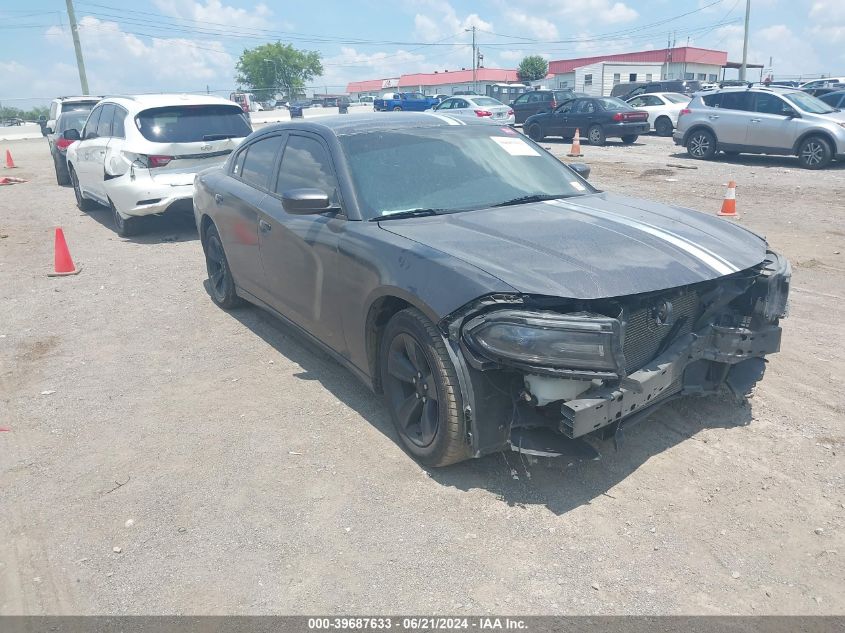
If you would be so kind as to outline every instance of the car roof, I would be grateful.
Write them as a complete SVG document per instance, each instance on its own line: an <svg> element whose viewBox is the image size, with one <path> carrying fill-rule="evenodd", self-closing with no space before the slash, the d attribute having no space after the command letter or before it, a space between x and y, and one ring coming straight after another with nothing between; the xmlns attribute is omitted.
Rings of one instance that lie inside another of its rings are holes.
<svg viewBox="0 0 845 633"><path fill-rule="evenodd" d="M287 121L262 127L261 132L280 130L298 129L322 133L329 133L339 136L371 132L469 125L490 127L491 123L487 121L478 122L455 118L441 113L413 112L385 112L381 113L367 113L325 116L318 119Z"/></svg>
<svg viewBox="0 0 845 633"><path fill-rule="evenodd" d="M106 97L103 101L119 104L130 109L142 110L150 108L184 105L237 105L231 100L211 95L189 94L171 94L117 95Z"/></svg>
<svg viewBox="0 0 845 633"><path fill-rule="evenodd" d="M728 92L743 92L747 91L764 92L770 92L776 94L790 94L799 93L806 94L806 93L796 88L785 86L780 86L746 85L741 85L739 86L726 86L715 90L703 91L709 94Z"/></svg>
<svg viewBox="0 0 845 633"><path fill-rule="evenodd" d="M79 96L69 96L57 97L56 100L62 102L72 101L79 102L97 102L103 98L102 96L88 95L81 95Z"/></svg>

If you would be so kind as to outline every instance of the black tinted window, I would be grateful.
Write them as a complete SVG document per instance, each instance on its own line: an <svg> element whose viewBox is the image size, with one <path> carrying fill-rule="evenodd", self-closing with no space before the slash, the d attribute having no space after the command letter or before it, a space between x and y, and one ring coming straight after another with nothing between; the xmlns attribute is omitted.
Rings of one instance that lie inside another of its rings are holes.
<svg viewBox="0 0 845 633"><path fill-rule="evenodd" d="M103 107L99 107L94 109L86 123L83 136L82 137L83 140L96 137L98 124Z"/></svg>
<svg viewBox="0 0 845 633"><path fill-rule="evenodd" d="M718 107L720 106L722 94L720 93L703 96L702 101L709 107Z"/></svg>
<svg viewBox="0 0 845 633"><path fill-rule="evenodd" d="M251 133L251 129L242 109L234 105L183 105L148 109L137 115L135 122L142 135L148 140L158 142L197 142L215 140L223 138L235 138L246 137Z"/></svg>
<svg viewBox="0 0 845 633"><path fill-rule="evenodd" d="M839 107L840 102L845 95L839 91L835 93L829 93L825 95L819 97L820 100L833 107Z"/></svg>
<svg viewBox="0 0 845 633"><path fill-rule="evenodd" d="M97 131L97 136L102 138L105 137L110 137L112 134L112 122L114 114L114 106L111 104L107 104L103 106L101 115L98 122Z"/></svg>
<svg viewBox="0 0 845 633"><path fill-rule="evenodd" d="M281 146L282 136L274 136L262 139L249 145L245 152L241 152L239 159L244 156L240 170L241 178L247 183L259 188L266 189L270 186L269 179L278 151ZM236 169L240 166L236 162Z"/></svg>
<svg viewBox="0 0 845 633"><path fill-rule="evenodd" d="M310 138L299 136L291 136L286 145L280 167L278 179L275 191L280 194L293 189L308 188L315 188L320 189L327 193L332 203L337 202L337 183L327 150L320 142Z"/></svg>
<svg viewBox="0 0 845 633"><path fill-rule="evenodd" d="M90 110L73 110L71 111L63 112L60 116L58 121L56 130L59 134L69 129L74 129L81 131L84 126L86 120L90 113Z"/></svg>
<svg viewBox="0 0 845 633"><path fill-rule="evenodd" d="M785 102L774 94L761 93L757 93L755 101L755 111L760 113L775 114L779 115L783 113L784 109L788 107Z"/></svg>
<svg viewBox="0 0 845 633"><path fill-rule="evenodd" d="M725 109L747 111L751 111L751 94L747 92L724 92L721 96L720 108Z"/></svg>

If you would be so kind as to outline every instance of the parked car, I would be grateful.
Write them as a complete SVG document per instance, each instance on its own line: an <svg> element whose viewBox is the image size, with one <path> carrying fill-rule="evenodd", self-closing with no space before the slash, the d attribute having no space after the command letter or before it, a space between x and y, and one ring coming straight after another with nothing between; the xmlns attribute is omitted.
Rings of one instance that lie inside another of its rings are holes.
<svg viewBox="0 0 845 633"><path fill-rule="evenodd" d="M447 99L450 98L450 95L444 94L438 94L434 95L434 98L438 100L439 103L441 103Z"/></svg>
<svg viewBox="0 0 845 633"><path fill-rule="evenodd" d="M60 97L52 100L44 129L45 136L55 132L56 126L56 121L62 112L66 110L86 110L90 111L102 98L101 96L74 96L70 97Z"/></svg>
<svg viewBox="0 0 845 633"><path fill-rule="evenodd" d="M800 86L800 82L796 81L771 81L764 85L771 86L775 86L796 88Z"/></svg>
<svg viewBox="0 0 845 633"><path fill-rule="evenodd" d="M374 110L379 111L424 111L429 109L438 104L437 99L418 92L402 92L398 93L388 93L381 98L375 99L373 103Z"/></svg>
<svg viewBox="0 0 845 633"><path fill-rule="evenodd" d="M577 130L585 134L590 144L600 146L604 145L608 137L620 137L623 143L629 144L635 142L639 135L647 133L650 129L647 112L643 110L636 110L622 100L610 97L587 97L567 101L553 112L535 115L527 119L524 124L525 133L534 140L539 141L549 136L560 136L566 139L572 138Z"/></svg>
<svg viewBox="0 0 845 633"><path fill-rule="evenodd" d="M371 96L364 96L360 97L359 102L363 104L373 104L375 100L375 97Z"/></svg>
<svg viewBox="0 0 845 633"><path fill-rule="evenodd" d="M803 89L803 91L813 96L820 97L827 94L845 89L845 84L833 83L835 84L829 84L823 87L816 87Z"/></svg>
<svg viewBox="0 0 845 633"><path fill-rule="evenodd" d="M280 110L287 109L289 105L289 102L284 100L276 100L273 105L273 109L276 110Z"/></svg>
<svg viewBox="0 0 845 633"><path fill-rule="evenodd" d="M91 112L82 130L67 129L62 137L72 142L67 151L67 164L78 207L84 211L92 210L96 202L111 209L117 234L125 237L137 231L138 217L191 208L194 176L200 170L222 163L251 129L246 113L236 104L222 98L202 95L161 95L104 98Z"/></svg>
<svg viewBox="0 0 845 633"><path fill-rule="evenodd" d="M845 77L829 77L825 78L822 78L803 83L799 87L799 89L804 90L827 87L832 84L845 84Z"/></svg>
<svg viewBox="0 0 845 633"><path fill-rule="evenodd" d="M758 86L747 88L738 87L724 88L716 92L695 95L687 108L682 110L678 125L673 137L676 144L685 146L690 156L697 159L712 159L718 150L730 155L742 153L797 155L802 166L811 169L824 168L833 158L842 159L845 155L845 114L803 91L787 88Z"/></svg>
<svg viewBox="0 0 845 633"><path fill-rule="evenodd" d="M659 81L647 82L645 85L635 88L622 98L628 99L641 94L647 94L669 92L690 95L702 90L702 82L694 80L665 80Z"/></svg>
<svg viewBox="0 0 845 633"><path fill-rule="evenodd" d="M515 124L524 124L527 118L536 114L552 112L557 106L566 101L575 98L575 93L570 90L535 90L524 93L518 97L510 104L514 110Z"/></svg>
<svg viewBox="0 0 845 633"><path fill-rule="evenodd" d="M411 455L427 466L442 466L504 449L597 456L584 436L610 436L680 395L712 394L724 386L743 395L763 376L766 356L779 350L790 279L790 264L753 232L714 216L650 201L595 190L578 172L509 127L449 121L427 114L356 115L266 126L249 137L221 168L206 170L197 175L194 211L208 270L207 290L215 304L229 310L245 299L270 312L334 358L383 397L402 444Z"/></svg>
<svg viewBox="0 0 845 633"><path fill-rule="evenodd" d="M513 125L515 121L514 112L512 108L491 97L481 96L463 96L461 97L452 97L433 107L430 111L471 119L482 118L498 123Z"/></svg>
<svg viewBox="0 0 845 633"><path fill-rule="evenodd" d="M845 90L838 90L840 91L831 92L819 97L819 99L833 108L838 109L845 109Z"/></svg>
<svg viewBox="0 0 845 633"><path fill-rule="evenodd" d="M24 121L23 119L16 117L12 117L4 120L3 123L4 126L19 126L23 125Z"/></svg>
<svg viewBox="0 0 845 633"><path fill-rule="evenodd" d="M649 83L644 81L642 82L622 82L614 85L609 96L619 98L623 100L626 100L632 92L636 89L644 87Z"/></svg>
<svg viewBox="0 0 845 633"><path fill-rule="evenodd" d="M691 98L687 95L676 93L655 93L651 94L645 94L628 99L627 103L634 108L646 111L648 115L648 121L653 130L660 136L671 136L673 131L677 124L679 113L689 102Z"/></svg>
<svg viewBox="0 0 845 633"><path fill-rule="evenodd" d="M244 92L232 92L229 96L229 100L238 104L248 116L251 112L263 111L264 107L258 101L252 93Z"/></svg>
<svg viewBox="0 0 845 633"><path fill-rule="evenodd" d="M68 147L74 142L64 137L64 131L71 129L82 130L90 112L89 110L66 110L60 114L56 122L56 127L55 131L47 135L47 139L54 165L58 185L65 186L71 184L66 157Z"/></svg>

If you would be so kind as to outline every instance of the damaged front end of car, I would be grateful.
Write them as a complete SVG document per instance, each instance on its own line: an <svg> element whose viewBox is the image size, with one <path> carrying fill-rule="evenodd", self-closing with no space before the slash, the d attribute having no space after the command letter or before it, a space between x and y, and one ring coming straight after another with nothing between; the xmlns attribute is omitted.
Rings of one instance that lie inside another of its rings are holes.
<svg viewBox="0 0 845 633"><path fill-rule="evenodd" d="M781 332L779 320L786 316L791 270L786 258L770 251L758 266L691 286L633 296L586 300L527 295L490 295L475 301L443 319L440 326L455 355L465 359L463 381L466 426L472 453L477 456L507 448L533 454L590 456L591 449L577 439L593 434L608 438L652 413L656 407L680 396L713 394L725 387L742 397L764 376L765 356L780 350Z"/></svg>

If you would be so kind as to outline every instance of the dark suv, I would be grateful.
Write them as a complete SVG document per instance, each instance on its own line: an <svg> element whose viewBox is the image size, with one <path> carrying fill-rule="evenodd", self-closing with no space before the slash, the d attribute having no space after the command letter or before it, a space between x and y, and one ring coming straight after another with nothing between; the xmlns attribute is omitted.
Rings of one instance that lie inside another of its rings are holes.
<svg viewBox="0 0 845 633"><path fill-rule="evenodd" d="M541 113L552 112L558 106L564 102L572 99L576 96L574 92L570 90L532 90L521 95L511 103L514 112L515 120L515 124L522 124L530 116Z"/></svg>
<svg viewBox="0 0 845 633"><path fill-rule="evenodd" d="M668 92L685 94L690 95L701 90L702 86L701 81L689 80L665 80L663 81L653 81L634 88L624 96L615 95L624 100L643 94L663 92Z"/></svg>

